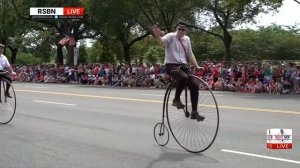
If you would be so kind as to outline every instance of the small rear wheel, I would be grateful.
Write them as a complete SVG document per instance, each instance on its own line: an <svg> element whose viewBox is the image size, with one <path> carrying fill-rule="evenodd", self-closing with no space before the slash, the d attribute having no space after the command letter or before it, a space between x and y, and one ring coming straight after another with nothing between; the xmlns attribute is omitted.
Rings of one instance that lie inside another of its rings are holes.
<svg viewBox="0 0 300 168"><path fill-rule="evenodd" d="M169 132L166 126L162 123L157 123L154 128L154 137L157 143L161 146L165 146L169 141Z"/></svg>

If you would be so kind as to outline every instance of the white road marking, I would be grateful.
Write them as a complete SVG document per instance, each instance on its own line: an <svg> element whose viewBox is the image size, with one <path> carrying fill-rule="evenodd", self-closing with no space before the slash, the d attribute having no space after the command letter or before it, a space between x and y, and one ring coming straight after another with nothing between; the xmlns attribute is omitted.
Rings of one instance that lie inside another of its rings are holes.
<svg viewBox="0 0 300 168"><path fill-rule="evenodd" d="M262 158L266 159L275 160L279 161L292 163L299 164L300 164L300 161L298 161L286 159L279 158L267 156L262 155L254 154L243 152L236 151L223 149L220 151L224 152L233 153L243 155L249 156Z"/></svg>
<svg viewBox="0 0 300 168"><path fill-rule="evenodd" d="M30 88L43 89L49 88L50 87L45 87L41 86L43 87L37 86L25 86L25 88Z"/></svg>
<svg viewBox="0 0 300 168"><path fill-rule="evenodd" d="M43 103L52 104L62 105L71 106L76 106L76 104L71 104L63 103L55 102L43 101L37 100L33 100L33 102Z"/></svg>
<svg viewBox="0 0 300 168"><path fill-rule="evenodd" d="M155 96L162 97L165 95L153 94L143 94L141 95L148 96ZM218 94L214 94L214 96L222 96L224 95ZM198 94L201 95L205 95L203 96L212 95L210 94Z"/></svg>
<svg viewBox="0 0 300 168"><path fill-rule="evenodd" d="M152 94L143 94L141 95L148 96L156 96L163 97L165 95Z"/></svg>
<svg viewBox="0 0 300 168"><path fill-rule="evenodd" d="M244 98L248 98L251 97L250 98L254 97L258 97L253 95L253 96L248 95L250 96L246 96L247 95L243 96L239 96Z"/></svg>

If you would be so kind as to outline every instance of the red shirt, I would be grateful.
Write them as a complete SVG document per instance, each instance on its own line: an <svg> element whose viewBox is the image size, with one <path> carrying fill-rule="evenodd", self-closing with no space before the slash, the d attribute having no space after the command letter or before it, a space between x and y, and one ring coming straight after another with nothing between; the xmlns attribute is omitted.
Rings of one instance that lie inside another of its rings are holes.
<svg viewBox="0 0 300 168"><path fill-rule="evenodd" d="M197 76L201 78L205 75L205 71L203 70L200 70L196 71L196 76Z"/></svg>
<svg viewBox="0 0 300 168"><path fill-rule="evenodd" d="M255 85L256 82L254 80L250 80L247 82L249 86L250 84L251 86Z"/></svg>
<svg viewBox="0 0 300 168"><path fill-rule="evenodd" d="M214 77L218 77L219 73L217 68L214 68L212 71L212 76Z"/></svg>
<svg viewBox="0 0 300 168"><path fill-rule="evenodd" d="M94 75L98 76L97 75L99 74L99 70L100 70L98 66L97 65L94 69Z"/></svg>

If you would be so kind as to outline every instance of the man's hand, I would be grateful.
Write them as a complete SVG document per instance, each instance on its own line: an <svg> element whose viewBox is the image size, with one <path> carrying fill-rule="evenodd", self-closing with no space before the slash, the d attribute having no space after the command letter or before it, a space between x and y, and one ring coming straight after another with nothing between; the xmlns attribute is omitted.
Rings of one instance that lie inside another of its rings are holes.
<svg viewBox="0 0 300 168"><path fill-rule="evenodd" d="M161 30L160 29L157 25L153 25L155 26L151 26L153 27L151 28L154 36L157 37L159 37L161 34Z"/></svg>
<svg viewBox="0 0 300 168"><path fill-rule="evenodd" d="M195 69L200 70L204 70L204 67L201 67L199 66Z"/></svg>

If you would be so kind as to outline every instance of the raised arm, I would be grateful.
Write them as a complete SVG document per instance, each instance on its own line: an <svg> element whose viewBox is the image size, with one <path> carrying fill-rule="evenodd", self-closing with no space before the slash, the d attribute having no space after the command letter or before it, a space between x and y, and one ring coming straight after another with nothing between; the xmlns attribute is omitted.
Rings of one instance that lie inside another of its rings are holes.
<svg viewBox="0 0 300 168"><path fill-rule="evenodd" d="M157 41L161 44L163 44L163 41L161 36L159 35L161 35L161 31L159 27L157 25L153 25L155 26L151 26L153 27L151 28L154 36Z"/></svg>

